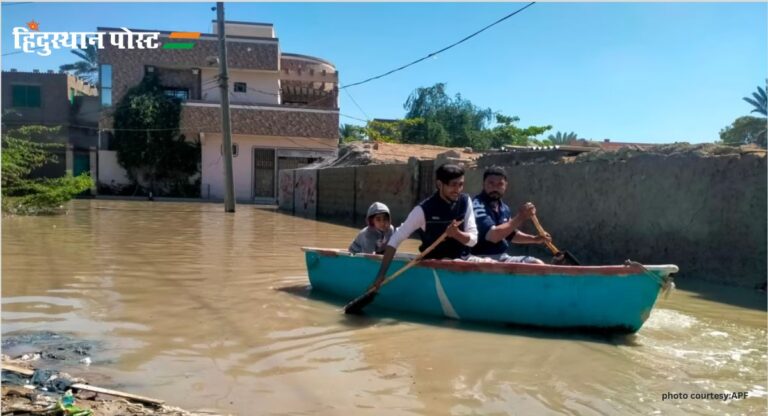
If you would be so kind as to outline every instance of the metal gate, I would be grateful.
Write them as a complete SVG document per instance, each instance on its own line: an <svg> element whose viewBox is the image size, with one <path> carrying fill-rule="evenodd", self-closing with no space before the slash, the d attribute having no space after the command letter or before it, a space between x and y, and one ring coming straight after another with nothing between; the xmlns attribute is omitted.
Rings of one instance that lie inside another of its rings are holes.
<svg viewBox="0 0 768 416"><path fill-rule="evenodd" d="M90 153L86 152L77 151L73 151L73 176L78 176L83 173L87 173L90 174Z"/></svg>
<svg viewBox="0 0 768 416"><path fill-rule="evenodd" d="M90 153L86 152L78 151L73 151L73 170L72 174L76 177L84 173L87 174L91 174L90 157ZM78 195L81 196L86 196L91 195L91 189L86 189Z"/></svg>
<svg viewBox="0 0 768 416"><path fill-rule="evenodd" d="M275 198L275 177L276 173L275 166L275 149L254 149L254 178L253 182L254 186L254 198Z"/></svg>

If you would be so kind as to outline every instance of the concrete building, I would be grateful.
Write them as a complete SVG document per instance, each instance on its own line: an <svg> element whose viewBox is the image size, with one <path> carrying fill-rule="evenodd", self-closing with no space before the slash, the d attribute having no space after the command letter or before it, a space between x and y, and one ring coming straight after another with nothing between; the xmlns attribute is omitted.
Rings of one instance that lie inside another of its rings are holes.
<svg viewBox="0 0 768 416"><path fill-rule="evenodd" d="M236 199L242 201L275 202L277 195L277 170L304 166L321 158L333 156L337 150L339 117L338 104L338 73L334 65L320 58L282 52L272 24L226 21L233 155L234 182ZM201 147L201 198L220 199L224 197L221 119L221 100L218 82L218 41L216 33L216 21L212 21L213 33L200 35L192 49L119 49L106 43L99 55L102 105L109 106L118 103L129 88L138 84L146 74L151 72L157 75L167 94L182 99L180 130L188 140L200 139ZM124 173L116 165L114 152L102 143L100 151L100 182L125 181ZM151 31L161 33L160 43L174 42L168 31ZM108 131L113 123L106 113L99 125ZM99 27L99 32L113 32L121 29Z"/></svg>
<svg viewBox="0 0 768 416"><path fill-rule="evenodd" d="M69 74L50 70L43 72L36 70L32 72L20 72L12 69L2 72L2 121L4 129L10 130L29 125L40 125L50 127L61 126L60 133L52 137L40 138L41 141L56 142L65 145L57 154L59 160L55 163L50 163L32 173L34 177L62 177L68 170L76 176L84 172L89 172L92 177L96 177L96 152L98 137L98 128L99 108L96 87L84 80Z"/></svg>

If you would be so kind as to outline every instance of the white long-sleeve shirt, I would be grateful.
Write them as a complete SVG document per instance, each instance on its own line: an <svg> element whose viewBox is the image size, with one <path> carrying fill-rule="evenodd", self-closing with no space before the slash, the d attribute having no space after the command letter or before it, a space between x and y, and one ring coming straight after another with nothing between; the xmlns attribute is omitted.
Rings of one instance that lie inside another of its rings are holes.
<svg viewBox="0 0 768 416"><path fill-rule="evenodd" d="M412 210L404 222L396 230L390 239L388 245L396 249L404 241L414 232L418 229L426 231L426 220L424 212L421 206L417 204ZM476 246L478 239L478 233L472 203L467 195L467 208L463 222L464 226L464 232L469 233L470 239L466 246L471 247Z"/></svg>

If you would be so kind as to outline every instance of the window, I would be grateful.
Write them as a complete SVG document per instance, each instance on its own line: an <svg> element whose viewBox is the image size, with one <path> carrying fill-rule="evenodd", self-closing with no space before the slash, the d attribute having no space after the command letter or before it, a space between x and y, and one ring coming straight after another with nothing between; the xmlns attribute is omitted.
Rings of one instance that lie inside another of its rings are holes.
<svg viewBox="0 0 768 416"><path fill-rule="evenodd" d="M102 64L100 70L100 93L102 106L112 106L112 65Z"/></svg>
<svg viewBox="0 0 768 416"><path fill-rule="evenodd" d="M164 95L176 98L182 101L185 101L189 99L189 90L182 88L164 88Z"/></svg>
<svg viewBox="0 0 768 416"><path fill-rule="evenodd" d="M239 147L237 143L233 143L232 146L232 151L233 157L237 157L239 153ZM222 155L223 157L223 143L220 147L220 152Z"/></svg>
<svg viewBox="0 0 768 416"><path fill-rule="evenodd" d="M75 96L75 92L74 88L70 88L70 90L69 99L71 104L74 104Z"/></svg>
<svg viewBox="0 0 768 416"><path fill-rule="evenodd" d="M247 91L247 84L243 82L234 82L234 92L239 93L246 93Z"/></svg>
<svg viewBox="0 0 768 416"><path fill-rule="evenodd" d="M13 85L12 90L12 95L13 107L41 107L41 97L40 86L26 85Z"/></svg>

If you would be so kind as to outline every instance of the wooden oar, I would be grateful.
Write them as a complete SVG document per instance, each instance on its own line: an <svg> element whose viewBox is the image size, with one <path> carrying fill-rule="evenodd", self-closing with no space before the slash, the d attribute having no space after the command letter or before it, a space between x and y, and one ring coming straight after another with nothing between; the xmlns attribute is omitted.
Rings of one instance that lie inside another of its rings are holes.
<svg viewBox="0 0 768 416"><path fill-rule="evenodd" d="M435 248L447 238L447 229L439 238L417 256L404 266L388 277L377 287L374 283L367 291L344 306L344 312L347 314L358 314L368 305L373 302L378 293L380 287L390 282L419 262ZM458 221L457 226L464 221Z"/></svg>
<svg viewBox="0 0 768 416"><path fill-rule="evenodd" d="M551 241L545 240L545 244L553 254L556 258L562 256L563 260L567 260L574 265L580 265L581 263L568 251L563 252L558 249ZM531 219L539 234L541 236L548 234L543 228L535 215L532 215Z"/></svg>

